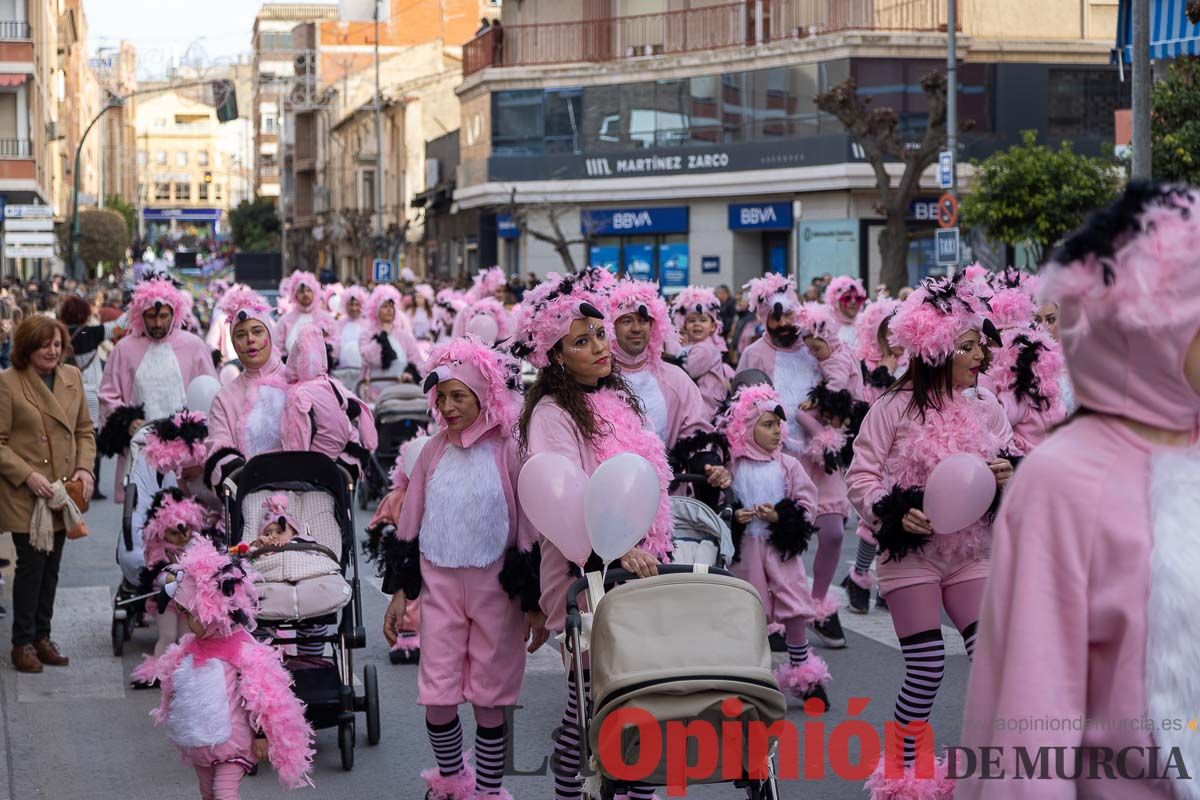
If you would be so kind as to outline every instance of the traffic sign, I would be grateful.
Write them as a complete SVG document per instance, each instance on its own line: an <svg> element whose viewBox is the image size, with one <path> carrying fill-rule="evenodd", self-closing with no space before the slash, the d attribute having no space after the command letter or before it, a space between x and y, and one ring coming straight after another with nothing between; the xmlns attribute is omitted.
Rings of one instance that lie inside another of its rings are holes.
<svg viewBox="0 0 1200 800"><path fill-rule="evenodd" d="M953 154L950 150L940 151L939 158L938 173L939 187L944 190L953 188L954 178L954 167Z"/></svg>
<svg viewBox="0 0 1200 800"><path fill-rule="evenodd" d="M55 244L55 234L51 231L15 232L6 232L4 239L6 244L19 245L49 245L51 246Z"/></svg>
<svg viewBox="0 0 1200 800"><path fill-rule="evenodd" d="M937 266L953 266L959 264L960 254L959 228L944 228L935 231L936 257Z"/></svg>
<svg viewBox="0 0 1200 800"><path fill-rule="evenodd" d="M937 206L937 219L938 225L942 228L951 228L956 226L958 222L958 200L956 196L951 193L947 192L939 198Z"/></svg>
<svg viewBox="0 0 1200 800"><path fill-rule="evenodd" d="M22 218L27 219L31 218L46 219L53 219L54 215L53 208L47 205L5 205L4 212L5 219Z"/></svg>
<svg viewBox="0 0 1200 800"><path fill-rule="evenodd" d="M3 224L4 230L8 232L19 231L53 231L54 219L23 218L12 218L4 220Z"/></svg>
<svg viewBox="0 0 1200 800"><path fill-rule="evenodd" d="M390 283L394 280L393 265L391 261L386 259L374 259L373 264L373 280L377 283Z"/></svg>
<svg viewBox="0 0 1200 800"><path fill-rule="evenodd" d="M4 254L6 258L53 258L55 255L55 248L51 245L14 245L6 243L4 249Z"/></svg>

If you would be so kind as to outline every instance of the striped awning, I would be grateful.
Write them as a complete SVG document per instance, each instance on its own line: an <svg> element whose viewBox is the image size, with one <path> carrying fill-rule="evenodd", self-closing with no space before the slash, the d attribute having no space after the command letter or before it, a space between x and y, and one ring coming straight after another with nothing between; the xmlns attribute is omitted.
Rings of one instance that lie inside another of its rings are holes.
<svg viewBox="0 0 1200 800"><path fill-rule="evenodd" d="M1155 60L1171 59L1180 56L1200 56L1200 25L1194 25L1188 19L1186 13L1187 0L1150 0L1150 59ZM1132 0L1119 0L1116 48L1113 53L1114 62L1119 57L1124 64L1132 63Z"/></svg>

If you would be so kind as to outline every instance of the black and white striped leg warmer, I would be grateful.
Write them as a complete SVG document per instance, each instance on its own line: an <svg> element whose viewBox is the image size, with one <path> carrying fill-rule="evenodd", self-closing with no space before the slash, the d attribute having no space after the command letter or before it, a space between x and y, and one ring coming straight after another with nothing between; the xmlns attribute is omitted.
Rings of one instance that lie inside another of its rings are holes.
<svg viewBox="0 0 1200 800"><path fill-rule="evenodd" d="M651 800L654 796L654 788L645 786L636 786L629 789L625 797L629 800Z"/></svg>
<svg viewBox="0 0 1200 800"><path fill-rule="evenodd" d="M455 775L463 771L464 767L463 754L463 734L459 719L457 715L452 721L439 725L426 721L427 732L441 776L447 777Z"/></svg>
<svg viewBox="0 0 1200 800"><path fill-rule="evenodd" d="M325 653L325 642L299 642L295 645L298 656L323 657ZM296 631L297 638L310 637L322 637L327 635L329 626L321 625L298 625Z"/></svg>
<svg viewBox="0 0 1200 800"><path fill-rule="evenodd" d="M787 641L787 647L790 665L797 666L805 663L808 659L810 648L808 640L805 639L799 643Z"/></svg>
<svg viewBox="0 0 1200 800"><path fill-rule="evenodd" d="M974 652L976 640L978 621L971 623L964 628L961 633L963 637L965 647L969 659L973 661Z"/></svg>
<svg viewBox="0 0 1200 800"><path fill-rule="evenodd" d="M895 719L902 727L916 722L927 722L944 674L945 658L945 647L940 629L932 629L899 639L905 663L905 678L895 705ZM914 737L905 736L903 743L904 760L906 765L912 765L915 755L917 742ZM932 741L925 742L924 738L932 735L927 728L922 737L922 743L932 748Z"/></svg>
<svg viewBox="0 0 1200 800"><path fill-rule="evenodd" d="M865 575L869 573L871 565L876 556L877 546L860 538L857 547L855 563L853 568L855 572L861 575Z"/></svg>
<svg viewBox="0 0 1200 800"><path fill-rule="evenodd" d="M475 747L476 790L479 795L500 794L508 740L507 724L503 724L490 728L479 727L476 731Z"/></svg>
<svg viewBox="0 0 1200 800"><path fill-rule="evenodd" d="M555 777L555 800L581 800L583 780L578 776L580 771L579 734L578 730L580 710L577 705L575 675L572 671L568 679L568 692L567 705L561 723L555 737L555 751L550 763ZM585 697L590 697L590 672L584 669L583 680Z"/></svg>

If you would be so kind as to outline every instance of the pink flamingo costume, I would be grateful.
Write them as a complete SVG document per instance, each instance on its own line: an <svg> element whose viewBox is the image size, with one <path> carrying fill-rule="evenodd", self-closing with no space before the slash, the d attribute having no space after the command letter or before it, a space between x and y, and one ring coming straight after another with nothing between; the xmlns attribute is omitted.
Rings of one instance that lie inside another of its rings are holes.
<svg viewBox="0 0 1200 800"><path fill-rule="evenodd" d="M867 294L861 280L845 275L840 275L832 278L824 294L824 304L834 313L838 327L837 335L843 343L853 348L857 344L858 329L855 323L857 314L861 312L862 304L867 301ZM860 309L853 315L847 313L846 306L853 301L857 301Z"/></svg>
<svg viewBox="0 0 1200 800"><path fill-rule="evenodd" d="M331 339L336 324L333 316L321 307L322 289L316 276L310 272L298 270L284 278L279 287L279 295L286 300L288 309L279 319L274 331L273 345L280 354L286 354L292 346L298 333L305 327L314 323L319 325L324 334L336 346L336 341ZM300 306L295 299L296 289L302 285L306 286L312 291L312 300L308 306Z"/></svg>
<svg viewBox="0 0 1200 800"><path fill-rule="evenodd" d="M720 312L721 304L712 290L705 287L689 286L678 293L672 301L671 312L677 334L681 333L688 314L703 314L709 317L714 325L714 333L704 340L683 346L684 370L696 383L703 401L705 418L712 419L716 416L719 406L726 400L734 370L724 360L727 347L722 335L723 329Z"/></svg>
<svg viewBox="0 0 1200 800"><path fill-rule="evenodd" d="M1200 707L1200 685L1196 680L1196 565L1200 556L1195 530L1200 471L1195 445L1200 409L1194 374L1195 343L1200 330L1200 272L1195 261L1200 234L1200 195L1193 189L1137 182L1066 241L1043 272L1043 295L1061 306L1061 340L1081 412L1049 436L1022 463L1007 492L996 522L994 551L964 712L963 746L1004 748L1007 779L960 781L955 797L974 800L1019 796L1033 800L1143 800L1198 797L1194 766L1200 763L1200 743L1186 724ZM1016 748L1065 747L1067 773L1014 784L1008 755ZM1101 748L1122 753L1126 768L1102 780L1089 780L1071 764L1096 758ZM1018 731L1015 721L1088 720L1088 726L1042 724L1034 732ZM1158 445L1134 428L1139 424L1176 435ZM1192 779L1165 768L1172 748Z"/></svg>
<svg viewBox="0 0 1200 800"><path fill-rule="evenodd" d="M423 358L416 340L410 332L408 319L401 309L401 296L396 288L388 284L380 284L373 289L364 308L364 327L359 339L359 349L364 379L399 379L406 371L416 380L422 366ZM379 316L380 309L389 302L393 304L395 316L389 328L385 330ZM363 392L364 398L372 402L379 392L373 387Z"/></svg>
<svg viewBox="0 0 1200 800"><path fill-rule="evenodd" d="M150 713L156 724L165 725L167 736L197 773L202 800L237 800L241 778L255 765L253 743L257 735L266 737L270 761L285 789L310 785L313 731L305 719L303 706L291 691L292 680L276 650L251 638L257 599L254 583L256 576L235 559L221 553L206 539L196 538L180 558L175 582L167 585L165 593L205 630L202 636L189 633L157 659L147 658L133 676L143 682L161 681L162 703Z"/></svg>
<svg viewBox="0 0 1200 800"><path fill-rule="evenodd" d="M436 800L510 796L500 786L507 735L502 709L517 703L524 672L525 613L538 611L537 534L518 507L516 489L521 461L512 429L519 411L519 363L469 336L437 345L431 353L425 385L431 410L443 428L426 443L417 458L395 529L380 531L380 554L385 570L384 592L402 591L409 600L421 596L421 655L418 678L418 702L427 707L427 728L439 767L421 773ZM455 379L468 386L480 404L479 417L461 433L447 429L436 404L438 385ZM472 702L480 730L476 738L477 772L464 761L456 706Z"/></svg>

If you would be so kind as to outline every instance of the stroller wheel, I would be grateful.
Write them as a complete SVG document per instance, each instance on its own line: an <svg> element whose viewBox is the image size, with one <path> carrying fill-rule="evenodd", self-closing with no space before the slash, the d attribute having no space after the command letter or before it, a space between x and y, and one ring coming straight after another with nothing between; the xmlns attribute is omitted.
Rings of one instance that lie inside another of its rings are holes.
<svg viewBox="0 0 1200 800"><path fill-rule="evenodd" d="M133 629L135 625L135 617L131 614L123 623L125 641L131 641Z"/></svg>
<svg viewBox="0 0 1200 800"><path fill-rule="evenodd" d="M114 619L112 623L111 634L112 650L114 657L121 657L123 653L124 644L126 640L126 630L124 621Z"/></svg>
<svg viewBox="0 0 1200 800"><path fill-rule="evenodd" d="M380 716L377 671L375 665L369 664L364 667L364 681L365 711L367 730L367 743L371 746L377 745L381 737L380 724Z"/></svg>
<svg viewBox="0 0 1200 800"><path fill-rule="evenodd" d="M338 740L342 767L344 771L352 771L354 764L355 736L355 728L353 722L339 724L338 731Z"/></svg>

